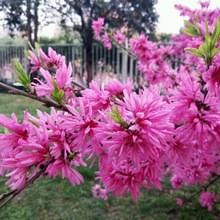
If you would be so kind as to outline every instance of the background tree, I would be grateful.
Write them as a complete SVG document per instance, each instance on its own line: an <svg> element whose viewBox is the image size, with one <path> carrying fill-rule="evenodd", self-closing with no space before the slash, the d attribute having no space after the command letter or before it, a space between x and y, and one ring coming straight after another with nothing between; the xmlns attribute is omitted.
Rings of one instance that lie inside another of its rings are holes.
<svg viewBox="0 0 220 220"><path fill-rule="evenodd" d="M111 0L107 1L101 0L64 0L62 1L58 0L52 1L44 1L48 4L45 12L51 11L57 16L58 11L62 20L62 24L71 24L72 28L80 33L82 40L83 46L85 47L87 55L86 57L87 85L92 79L92 46L93 38L92 21L97 19L99 17L105 17L105 22L109 28L120 28L125 25L130 28L134 32L142 32L146 33L151 40L154 36L154 25L157 21L158 15L157 15L154 7L157 2L156 0Z"/></svg>
<svg viewBox="0 0 220 220"><path fill-rule="evenodd" d="M15 33L16 30L24 32L23 37L26 36L28 37L28 40L32 45L34 41L38 41L38 28L41 21L39 21L39 15L38 17L40 7L43 3L43 1L39 0L0 0L0 10L4 15L3 21L4 27L9 29L9 33L11 37L15 36L16 32ZM44 14L42 14L43 19L41 19L43 22L44 18Z"/></svg>

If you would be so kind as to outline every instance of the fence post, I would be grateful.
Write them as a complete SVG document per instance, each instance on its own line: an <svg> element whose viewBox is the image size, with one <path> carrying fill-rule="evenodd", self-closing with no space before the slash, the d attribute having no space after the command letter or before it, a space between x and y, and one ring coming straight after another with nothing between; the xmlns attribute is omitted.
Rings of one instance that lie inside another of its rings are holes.
<svg viewBox="0 0 220 220"><path fill-rule="evenodd" d="M24 56L25 67L25 71L28 75L29 74L28 71L29 60L28 60L27 56ZM27 50L28 50L28 45L26 44L24 44L24 49Z"/></svg>
<svg viewBox="0 0 220 220"><path fill-rule="evenodd" d="M132 81L133 75L133 62L134 62L133 58L130 57L130 71L129 78L130 76L130 81Z"/></svg>
<svg viewBox="0 0 220 220"><path fill-rule="evenodd" d="M122 57L122 81L126 81L127 77L128 62L128 55L127 54L123 54ZM125 47L128 48L128 41L125 42Z"/></svg>
<svg viewBox="0 0 220 220"><path fill-rule="evenodd" d="M117 56L116 67L117 75L117 79L120 80L119 76L120 72L120 50L117 46Z"/></svg>
<svg viewBox="0 0 220 220"><path fill-rule="evenodd" d="M75 74L75 61L74 63L75 60L75 56L74 52L75 54L74 48L74 44L72 44L72 75L74 78Z"/></svg>

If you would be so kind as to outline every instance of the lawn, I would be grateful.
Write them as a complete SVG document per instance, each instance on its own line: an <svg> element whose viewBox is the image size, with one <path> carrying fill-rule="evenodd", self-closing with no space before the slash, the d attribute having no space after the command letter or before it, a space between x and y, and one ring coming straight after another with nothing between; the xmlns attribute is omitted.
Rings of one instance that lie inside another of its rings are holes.
<svg viewBox="0 0 220 220"><path fill-rule="evenodd" d="M180 219L184 220L193 219L205 219L203 220L219 219L220 204L215 205L213 212L209 212L204 208L200 206L198 196L188 203L169 214L165 213L176 206L176 198L186 198L190 195L198 190L200 186L196 187L189 187L182 190L173 190L167 178L163 183L163 191L155 190L148 191L144 189L141 190L143 196L139 198L138 203L134 202L129 194L123 198L116 198L110 194L108 200L94 199L92 195L92 186L96 183L94 171L97 171L97 164L95 164L92 169L86 168L81 168L77 170L84 176L85 182L79 186L73 187L66 178L63 181L60 174L57 179L42 178L37 180L24 191L24 193L19 195L12 201L0 210L0 219L11 220L13 219L18 220L39 220L84 219L82 220L91 219L154 219L158 220L169 219ZM43 111L49 111L40 105L40 103L24 97L0 93L0 112L8 116L14 111L20 120L23 118L23 111L27 108L31 114L36 115L37 108ZM4 184L7 179L0 177L0 194L9 191L10 188ZM211 187L212 191L216 191L220 196L219 182Z"/></svg>

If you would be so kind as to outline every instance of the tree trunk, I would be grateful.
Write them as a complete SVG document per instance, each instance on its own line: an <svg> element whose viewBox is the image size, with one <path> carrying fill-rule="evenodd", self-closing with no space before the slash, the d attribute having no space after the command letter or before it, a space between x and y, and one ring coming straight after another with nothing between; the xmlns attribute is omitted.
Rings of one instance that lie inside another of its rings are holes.
<svg viewBox="0 0 220 220"><path fill-rule="evenodd" d="M86 63L87 79L87 85L89 85L89 84L92 80L93 79L92 64L92 55L93 57L92 50L92 42L91 44L87 44L86 47Z"/></svg>
<svg viewBox="0 0 220 220"><path fill-rule="evenodd" d="M27 28L28 36L28 40L31 44L32 45L33 45L32 34L31 19L32 19L31 16L32 18L31 11L31 0L26 0L27 12L26 10L27 20Z"/></svg>
<svg viewBox="0 0 220 220"><path fill-rule="evenodd" d="M83 45L86 49L86 63L87 79L87 84L88 86L91 81L92 81L93 77L92 65L93 65L92 61L93 57L92 49L93 43L93 31L90 24L89 23L87 30L86 29L85 34L83 38L83 44L85 45Z"/></svg>
<svg viewBox="0 0 220 220"><path fill-rule="evenodd" d="M38 19L38 14L39 0L35 0L34 5L34 18L33 16L34 22L34 42L37 42L38 40L38 28L39 24Z"/></svg>

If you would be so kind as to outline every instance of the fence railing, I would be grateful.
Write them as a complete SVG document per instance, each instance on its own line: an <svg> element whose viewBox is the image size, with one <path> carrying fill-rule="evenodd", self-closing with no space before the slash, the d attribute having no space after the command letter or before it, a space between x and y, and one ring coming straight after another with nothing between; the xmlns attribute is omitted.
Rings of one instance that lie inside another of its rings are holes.
<svg viewBox="0 0 220 220"><path fill-rule="evenodd" d="M128 77L134 81L135 87L141 85L145 82L144 77L137 69L137 61L127 55L126 56L120 48L114 47L110 50L108 50L99 44L93 44L92 51L92 65L93 79L100 84L106 84L113 79L117 79L121 81L125 81ZM73 75L78 82L85 84L87 76L86 69L86 52L81 44L49 44L47 45L41 45L43 50L47 55L48 48L50 47L66 57L66 61L72 63L73 71ZM0 45L0 79L10 79L12 80L16 78L15 74L12 67L15 59L18 59L27 72L28 64L28 60L24 55L23 51L27 49L27 45Z"/></svg>

